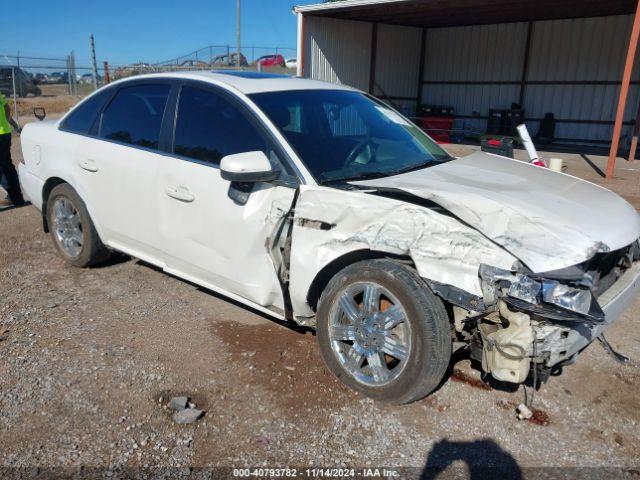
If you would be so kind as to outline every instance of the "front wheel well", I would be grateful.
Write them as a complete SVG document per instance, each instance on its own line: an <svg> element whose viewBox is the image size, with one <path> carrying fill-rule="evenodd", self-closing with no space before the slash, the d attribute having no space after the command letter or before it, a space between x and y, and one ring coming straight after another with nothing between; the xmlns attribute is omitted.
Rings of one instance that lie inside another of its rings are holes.
<svg viewBox="0 0 640 480"><path fill-rule="evenodd" d="M402 256L390 254L386 252L364 249L350 252L335 259L326 265L318 272L310 286L307 296L307 303L315 313L320 297L330 281L338 272L350 265L360 261L383 258L387 258L397 260L408 264L414 266L412 259L407 256Z"/></svg>
<svg viewBox="0 0 640 480"><path fill-rule="evenodd" d="M58 177L50 177L45 183L43 187L42 196L42 214L43 228L45 232L49 233L49 228L47 220L47 203L51 192L56 186L61 184L68 183L64 180Z"/></svg>

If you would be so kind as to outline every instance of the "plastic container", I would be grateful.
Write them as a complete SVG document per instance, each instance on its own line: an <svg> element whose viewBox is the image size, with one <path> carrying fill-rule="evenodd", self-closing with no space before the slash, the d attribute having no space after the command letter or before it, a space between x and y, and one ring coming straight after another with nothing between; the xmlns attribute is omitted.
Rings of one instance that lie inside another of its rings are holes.
<svg viewBox="0 0 640 480"><path fill-rule="evenodd" d="M514 158L514 154L513 141L511 138L503 138L498 140L484 137L481 142L481 150L485 152L494 154L499 155L510 158Z"/></svg>

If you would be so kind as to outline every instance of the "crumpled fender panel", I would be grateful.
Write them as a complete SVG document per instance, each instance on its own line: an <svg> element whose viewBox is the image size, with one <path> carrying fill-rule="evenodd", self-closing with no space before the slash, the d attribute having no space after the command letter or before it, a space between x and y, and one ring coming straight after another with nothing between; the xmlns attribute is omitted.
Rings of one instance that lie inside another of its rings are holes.
<svg viewBox="0 0 640 480"><path fill-rule="evenodd" d="M414 262L420 275L431 280L457 287L477 296L482 296L477 269L482 262L510 270L516 258L477 231L454 218L426 207L358 191L348 191L318 186L300 186L300 194L295 209L290 268L290 291L294 313L299 316L309 316L313 314L306 302L310 285L319 271L332 261L350 252L366 249L393 254L410 256Z"/></svg>

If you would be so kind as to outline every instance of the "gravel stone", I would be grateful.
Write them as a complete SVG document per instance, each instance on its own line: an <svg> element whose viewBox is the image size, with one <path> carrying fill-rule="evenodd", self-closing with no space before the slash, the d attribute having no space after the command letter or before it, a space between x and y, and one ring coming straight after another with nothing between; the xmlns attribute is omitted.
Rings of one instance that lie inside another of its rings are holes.
<svg viewBox="0 0 640 480"><path fill-rule="evenodd" d="M178 411L183 410L188 407L187 406L190 399L186 396L181 396L177 397L173 397L170 401L169 404L169 408L173 410L177 410Z"/></svg>
<svg viewBox="0 0 640 480"><path fill-rule="evenodd" d="M188 424L194 422L204 415L204 411L197 409L188 408L177 412L173 415L173 419L176 423L181 424Z"/></svg>

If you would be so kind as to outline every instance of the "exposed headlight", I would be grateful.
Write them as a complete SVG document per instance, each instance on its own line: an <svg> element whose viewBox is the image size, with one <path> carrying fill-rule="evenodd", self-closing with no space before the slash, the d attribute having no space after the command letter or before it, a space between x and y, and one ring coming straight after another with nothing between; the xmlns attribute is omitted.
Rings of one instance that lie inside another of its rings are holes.
<svg viewBox="0 0 640 480"><path fill-rule="evenodd" d="M589 290L573 288L555 281L544 281L542 285L542 300L547 303L555 305L565 309L577 312L583 314L588 314L591 308L592 300L592 295Z"/></svg>
<svg viewBox="0 0 640 480"><path fill-rule="evenodd" d="M494 305L499 297L503 297L508 301L513 298L513 303L528 310L527 304L531 306L531 310L544 316L544 311L549 309L545 304L587 316L593 320L600 321L604 320L604 315L588 289L576 288L554 280L536 279L520 273L516 273L486 265L480 265L479 274L482 280L482 287L485 305Z"/></svg>
<svg viewBox="0 0 640 480"><path fill-rule="evenodd" d="M509 286L508 295L515 298L534 304L539 302L540 293L542 289L542 284L524 275L516 274L516 280Z"/></svg>

